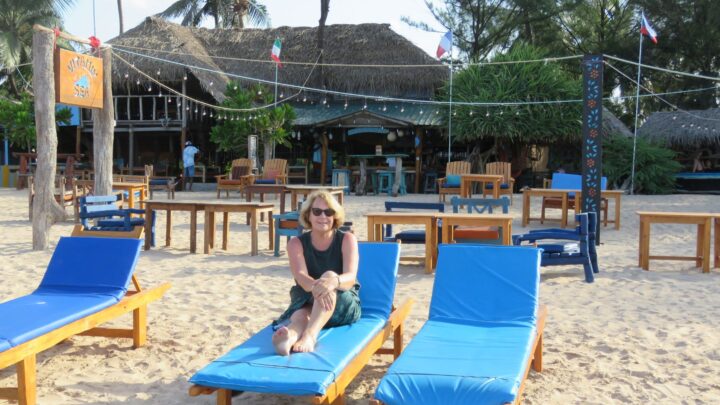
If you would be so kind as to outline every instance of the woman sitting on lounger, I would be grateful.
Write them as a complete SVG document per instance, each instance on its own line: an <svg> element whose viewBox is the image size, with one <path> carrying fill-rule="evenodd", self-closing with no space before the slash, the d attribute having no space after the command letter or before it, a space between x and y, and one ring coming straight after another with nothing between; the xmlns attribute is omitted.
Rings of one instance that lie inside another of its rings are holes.
<svg viewBox="0 0 720 405"><path fill-rule="evenodd" d="M352 324L360 318L361 312L358 292L360 287L356 280L359 259L357 240L353 234L343 232L338 229L344 222L344 209L328 192L313 192L302 205L299 216L301 225L310 230L299 237L292 238L287 247L291 271L296 283L290 290L291 303L288 309L274 323L276 330L272 338L276 352L281 355L289 355L291 351L300 352L313 352L320 330L324 328Z"/></svg>

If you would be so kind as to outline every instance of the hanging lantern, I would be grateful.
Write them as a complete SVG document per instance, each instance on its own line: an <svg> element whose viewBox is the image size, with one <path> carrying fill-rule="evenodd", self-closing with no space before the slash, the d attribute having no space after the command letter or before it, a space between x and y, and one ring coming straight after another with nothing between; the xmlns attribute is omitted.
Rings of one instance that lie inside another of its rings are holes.
<svg viewBox="0 0 720 405"><path fill-rule="evenodd" d="M402 129L398 129L397 132L397 136L400 137L400 138L404 136L404 131Z"/></svg>
<svg viewBox="0 0 720 405"><path fill-rule="evenodd" d="M394 131L390 131L387 135L387 139L389 142L393 142L396 141L397 137L397 135Z"/></svg>

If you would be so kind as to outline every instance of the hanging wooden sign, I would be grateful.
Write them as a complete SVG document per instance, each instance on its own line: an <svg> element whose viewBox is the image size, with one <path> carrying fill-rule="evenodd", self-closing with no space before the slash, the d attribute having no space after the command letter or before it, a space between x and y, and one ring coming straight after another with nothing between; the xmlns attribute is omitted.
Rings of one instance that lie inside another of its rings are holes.
<svg viewBox="0 0 720 405"><path fill-rule="evenodd" d="M103 109L103 70L102 59L58 48L55 50L54 61L55 85L56 102L83 107Z"/></svg>

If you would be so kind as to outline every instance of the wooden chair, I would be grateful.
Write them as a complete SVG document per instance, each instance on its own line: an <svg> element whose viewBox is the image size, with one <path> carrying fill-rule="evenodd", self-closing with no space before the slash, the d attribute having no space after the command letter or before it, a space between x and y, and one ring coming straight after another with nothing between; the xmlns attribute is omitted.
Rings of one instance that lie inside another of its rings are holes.
<svg viewBox="0 0 720 405"><path fill-rule="evenodd" d="M456 226L453 232L455 243L477 243L501 245L503 240L502 228L491 226ZM508 214L510 202L507 198L502 197L498 199L482 198L459 198L454 196L451 200L453 208L453 213L457 213L461 212L462 207L466 207L466 212L469 214L475 213L480 214L493 214L494 209L501 209L503 214Z"/></svg>
<svg viewBox="0 0 720 405"><path fill-rule="evenodd" d="M439 199L440 202L445 202L445 194L460 194L460 175L465 174L471 174L471 163L466 161L455 161L453 162L449 162L446 167L446 176L442 178L437 179Z"/></svg>
<svg viewBox="0 0 720 405"><path fill-rule="evenodd" d="M64 176L55 176L55 185L54 196L56 200L65 211L65 207L73 206L76 215L78 210L77 205L78 198L83 195L81 190L77 188L73 180L68 183ZM32 206L35 194L34 185L34 176L28 176L28 198L29 220L32 220Z"/></svg>
<svg viewBox="0 0 720 405"><path fill-rule="evenodd" d="M551 189L563 189L582 190L582 175L578 174L557 173L553 173L552 180L544 179L544 185ZM541 224L543 224L545 219L545 213L546 209L562 209L562 200L558 197L543 197L541 209ZM601 203L600 210L603 215L603 224L606 228L608 221L608 202L607 198L601 198ZM567 211L575 211L575 201L574 194L570 194L568 200ZM607 186L607 177L601 177L601 190L605 190Z"/></svg>
<svg viewBox="0 0 720 405"><path fill-rule="evenodd" d="M287 160L283 159L269 159L265 161L262 172L259 177L254 180L254 184L287 184L288 170Z"/></svg>
<svg viewBox="0 0 720 405"><path fill-rule="evenodd" d="M510 195L510 203L512 204L514 185L514 179L511 175L512 171L510 162L490 162L492 163L487 163L485 168L486 174L497 175L502 175L503 179L500 185L499 195ZM486 183L483 192L483 197L489 194L493 194L493 183Z"/></svg>
<svg viewBox="0 0 720 405"><path fill-rule="evenodd" d="M246 186L252 184L255 176L252 173L252 159L240 158L232 161L230 172L228 174L215 176L217 183L217 198L220 198L221 189L226 191L226 197L229 197L229 192L234 191L243 192Z"/></svg>
<svg viewBox="0 0 720 405"><path fill-rule="evenodd" d="M167 199L174 199L175 195L175 189L178 183L177 178L172 176L154 176L154 165L145 165L145 176L148 177L148 186L150 198L151 200L153 197L153 191L157 190L162 191L167 191Z"/></svg>

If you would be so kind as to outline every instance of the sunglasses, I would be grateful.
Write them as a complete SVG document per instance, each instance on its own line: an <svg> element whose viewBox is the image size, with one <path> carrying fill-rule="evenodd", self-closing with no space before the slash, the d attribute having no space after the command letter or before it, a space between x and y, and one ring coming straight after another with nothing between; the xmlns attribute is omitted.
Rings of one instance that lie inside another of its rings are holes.
<svg viewBox="0 0 720 405"><path fill-rule="evenodd" d="M319 216L324 213L326 217L333 217L336 211L330 208L324 210L319 208L311 208L312 215Z"/></svg>

